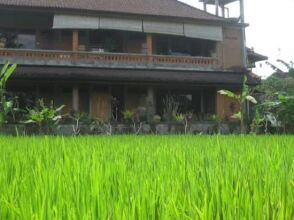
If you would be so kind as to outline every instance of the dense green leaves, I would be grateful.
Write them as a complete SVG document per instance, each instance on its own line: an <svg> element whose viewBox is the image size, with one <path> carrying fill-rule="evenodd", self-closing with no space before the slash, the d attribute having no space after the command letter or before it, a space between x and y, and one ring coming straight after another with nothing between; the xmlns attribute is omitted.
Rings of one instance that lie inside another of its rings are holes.
<svg viewBox="0 0 294 220"><path fill-rule="evenodd" d="M268 122L269 126L285 132L294 132L294 76L292 73L294 70L289 66L289 73L283 73L283 77L279 76L278 73L275 74L266 80L264 80L257 90L261 95L262 103L257 106L257 110L262 114L265 122L261 122L263 123ZM269 117L273 120L268 120ZM278 123L272 123L273 121Z"/></svg>
<svg viewBox="0 0 294 220"><path fill-rule="evenodd" d="M239 137L231 136L165 136L118 136L116 137L82 137L74 138L52 137L24 137L14 138L4 137L0 138L0 219L117 219L121 220L144 219L278 219L294 219L294 138L289 136L266 136L262 137L250 136Z"/></svg>
<svg viewBox="0 0 294 220"><path fill-rule="evenodd" d="M16 64L11 65L8 63L4 65L0 73L0 90L1 90L5 89L6 85L7 82L10 77L14 72L17 66Z"/></svg>
<svg viewBox="0 0 294 220"><path fill-rule="evenodd" d="M61 112L62 110L65 106L63 105L57 108L54 107L53 102L50 103L47 107L42 99L40 99L34 109L28 109L27 120L23 123L30 124L37 124L39 127L39 132L43 133L41 132L49 133L54 125L57 125L58 123L62 118ZM45 131L42 130L45 128Z"/></svg>
<svg viewBox="0 0 294 220"><path fill-rule="evenodd" d="M8 122L8 114L12 112L14 108L13 107L14 104L12 100L7 100L6 93L6 85L8 80L14 72L17 66L16 64L11 65L9 63L5 64L0 72L0 126Z"/></svg>

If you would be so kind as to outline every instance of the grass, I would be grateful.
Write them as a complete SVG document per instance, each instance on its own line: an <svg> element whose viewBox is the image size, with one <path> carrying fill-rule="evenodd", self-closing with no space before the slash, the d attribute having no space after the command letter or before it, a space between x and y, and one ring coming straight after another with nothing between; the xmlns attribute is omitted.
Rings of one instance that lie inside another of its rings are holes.
<svg viewBox="0 0 294 220"><path fill-rule="evenodd" d="M119 136L115 137L83 137L73 138L51 137L0 137L0 219L185 219L294 219L294 137L288 136L264 136L260 137L250 136L212 136Z"/></svg>

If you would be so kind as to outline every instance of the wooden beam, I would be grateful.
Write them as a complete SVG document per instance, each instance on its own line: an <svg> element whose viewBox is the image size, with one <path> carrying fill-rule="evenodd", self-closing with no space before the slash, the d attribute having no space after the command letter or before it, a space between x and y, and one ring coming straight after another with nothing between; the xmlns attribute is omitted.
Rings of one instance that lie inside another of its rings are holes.
<svg viewBox="0 0 294 220"><path fill-rule="evenodd" d="M79 112L79 87L76 85L74 85L72 89L72 110L75 112Z"/></svg>
<svg viewBox="0 0 294 220"><path fill-rule="evenodd" d="M79 47L79 34L78 30L73 30L72 35L72 50L74 51L78 51Z"/></svg>

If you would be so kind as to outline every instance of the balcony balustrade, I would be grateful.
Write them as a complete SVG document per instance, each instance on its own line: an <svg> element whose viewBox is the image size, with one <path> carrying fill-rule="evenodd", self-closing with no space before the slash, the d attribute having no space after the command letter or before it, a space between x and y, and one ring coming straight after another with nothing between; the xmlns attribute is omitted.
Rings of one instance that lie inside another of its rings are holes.
<svg viewBox="0 0 294 220"><path fill-rule="evenodd" d="M14 62L20 65L34 65L57 66L71 66L94 67L107 67L130 68L136 68L134 67L143 68L179 68L186 69L184 68L197 69L218 69L218 61L216 58L204 57L182 56L154 55L139 54L119 53L109 53L91 52L69 51L38 50L13 49L0 49L0 63L8 62Z"/></svg>

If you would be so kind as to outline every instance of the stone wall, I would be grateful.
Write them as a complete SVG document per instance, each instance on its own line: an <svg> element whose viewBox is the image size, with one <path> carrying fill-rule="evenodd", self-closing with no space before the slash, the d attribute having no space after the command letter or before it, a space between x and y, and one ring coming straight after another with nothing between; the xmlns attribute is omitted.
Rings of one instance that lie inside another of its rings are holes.
<svg viewBox="0 0 294 220"><path fill-rule="evenodd" d="M49 135L62 135L66 136L81 135L105 135L136 134L153 134L158 135L181 134L195 134L193 135L202 134L236 134L240 133L240 128L238 123L224 123L218 124L214 122L210 122L198 122L189 124L185 129L184 124L178 123L173 123L145 124L145 123L133 125L129 124L106 124L98 126L94 128L88 125L82 125L77 127L73 124L66 124L60 125L52 129ZM38 128L34 126L30 125L5 125L0 128L0 134L7 135L38 135L39 133Z"/></svg>

